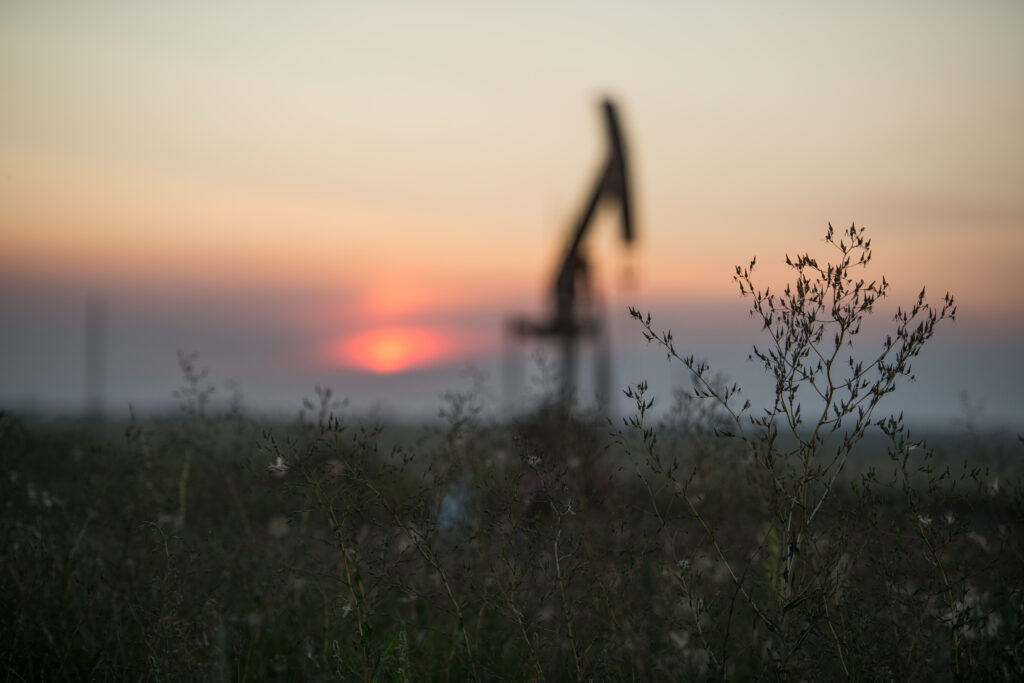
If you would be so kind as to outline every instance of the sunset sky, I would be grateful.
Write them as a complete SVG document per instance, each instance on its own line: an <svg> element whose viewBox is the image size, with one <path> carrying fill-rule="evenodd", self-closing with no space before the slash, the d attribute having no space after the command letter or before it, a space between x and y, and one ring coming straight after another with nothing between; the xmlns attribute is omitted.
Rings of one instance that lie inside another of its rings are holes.
<svg viewBox="0 0 1024 683"><path fill-rule="evenodd" d="M959 321L940 330L904 399L908 413L939 420L962 418L961 391L989 420L1024 429L1024 266L1024 5L1019 2L614 2L517 3L45 2L10 0L0 5L0 406L76 409L82 402L84 311L89 297L105 300L109 314L108 405L112 414L168 400L180 382L175 351L196 350L218 380L236 378L252 406L287 410L321 382L363 407L377 404L405 415L435 413L442 392L467 386L466 367L479 367L498 396L503 321L513 313L540 313L563 242L606 151L598 103L606 94L618 102L633 166L639 241L627 254L608 215L589 236L600 290L613 322L617 386L647 378L664 394L686 377L644 342L625 314L628 304L649 310L684 346L736 378L757 382L760 372L743 361L757 334L731 279L733 266L758 255L758 281L782 286L785 253L828 254L822 239L826 226L866 225L875 249L872 274L892 281L892 305L910 302L923 284L935 301L949 290L959 299Z"/></svg>

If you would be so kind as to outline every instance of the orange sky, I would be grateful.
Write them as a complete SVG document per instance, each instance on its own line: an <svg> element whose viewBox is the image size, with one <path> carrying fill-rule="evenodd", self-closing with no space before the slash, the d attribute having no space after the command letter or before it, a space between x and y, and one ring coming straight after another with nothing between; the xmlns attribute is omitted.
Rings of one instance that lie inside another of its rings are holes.
<svg viewBox="0 0 1024 683"><path fill-rule="evenodd" d="M467 311L539 310L563 240L604 153L598 98L610 92L620 105L633 163L640 241L632 255L623 257L612 222L599 223L591 240L606 297L660 303L732 300L731 267L757 253L766 282L779 281L783 253L820 249L825 225L867 224L876 248L876 262L906 299L922 284L957 293L963 311L991 324L1024 314L1024 127L1024 6L1014 2L798 3L725 2L696 7L670 4L517 3L495 9L462 2L372 4L312 3L301 11L278 2L143 4L125 1L91 5L7 2L0 8L0 267L10 277L49 280L116 293L178 287L188 291L293 291L290 324L308 324L310 358L324 359L322 348L357 344L375 329L423 329L448 350L427 355L440 360L495 344L449 322ZM635 270L635 289L617 293L626 266Z"/></svg>

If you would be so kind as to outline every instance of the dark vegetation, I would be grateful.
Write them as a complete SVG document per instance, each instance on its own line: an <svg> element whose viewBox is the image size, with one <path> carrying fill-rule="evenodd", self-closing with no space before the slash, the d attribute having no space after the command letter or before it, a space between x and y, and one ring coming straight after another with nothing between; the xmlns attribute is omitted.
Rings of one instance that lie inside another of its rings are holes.
<svg viewBox="0 0 1024 683"><path fill-rule="evenodd" d="M678 352L670 333L656 332L651 317L634 311L647 338L691 370L695 385L655 424L643 382L629 389L637 410L621 424L566 417L554 406L508 424L482 421L474 394L447 396L442 412L446 426L412 437L346 415L330 391L319 389L292 424L259 424L237 407L213 411L212 391L194 356L183 356L182 415L115 426L35 422L7 414L0 416L0 554L0 665L6 680L388 680L539 679L1020 680L1024 675L1024 500L1019 467L1024 445L988 440L975 432L933 450L895 416L875 414L877 403L911 375L911 361L955 309L951 296L936 311L923 296L897 314L890 337L873 344L855 338L888 284L853 277L870 259L870 243L854 228L827 238L838 260L820 267L810 255L791 260L795 279L783 292L758 291L747 267L735 275L767 335L751 355L777 383L775 404L753 407L697 360Z"/></svg>

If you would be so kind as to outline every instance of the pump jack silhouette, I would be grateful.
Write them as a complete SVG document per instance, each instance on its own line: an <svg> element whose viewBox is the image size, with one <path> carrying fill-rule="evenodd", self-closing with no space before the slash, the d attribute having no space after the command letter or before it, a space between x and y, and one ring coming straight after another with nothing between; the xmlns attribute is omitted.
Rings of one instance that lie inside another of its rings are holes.
<svg viewBox="0 0 1024 683"><path fill-rule="evenodd" d="M578 343L584 339L596 340L598 346L597 391L601 400L607 401L608 395L608 376L607 334L602 316L592 297L588 263L584 248L584 239L600 204L614 202L620 210L623 242L628 246L634 239L631 196L626 149L614 103L606 98L602 104L607 134L608 156L600 169L595 183L567 243L563 258L553 280L552 293L553 313L540 322L519 317L508 320L507 330L516 341L532 337L555 338L561 346L561 386L558 401L564 413L570 410L576 387L576 364Z"/></svg>

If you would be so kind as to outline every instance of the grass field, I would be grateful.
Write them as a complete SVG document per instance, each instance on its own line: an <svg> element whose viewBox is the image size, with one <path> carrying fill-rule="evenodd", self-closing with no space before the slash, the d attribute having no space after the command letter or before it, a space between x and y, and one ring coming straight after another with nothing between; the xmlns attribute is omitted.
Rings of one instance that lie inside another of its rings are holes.
<svg viewBox="0 0 1024 683"><path fill-rule="evenodd" d="M464 396L449 405L446 429L401 429L403 445L383 446L389 429L314 412L291 424L261 425L240 415L194 415L122 425L26 421L6 414L0 424L3 577L0 599L3 668L6 680L231 680L692 679L719 678L1014 680L1024 674L1024 502L1017 464L1024 447L1004 439L996 449L965 437L933 458L950 462L949 477L924 477L910 504L886 454L861 455L858 470L846 472L818 521L814 543L805 545L805 591L781 604L780 538L760 480L732 438L716 437L681 413L658 427L660 457L677 459L686 497L648 462L641 433L605 423L537 416L508 424L481 424Z"/></svg>
<svg viewBox="0 0 1024 683"><path fill-rule="evenodd" d="M839 234L826 234L839 260L821 266L807 255L787 259L796 280L773 295L750 282L754 264L736 268L736 280L767 336L751 354L777 386L774 403L754 407L700 361L677 352L671 333L656 331L651 316L632 311L648 340L690 371L694 386L656 420L643 381L625 390L636 410L620 422L571 416L554 404L505 423L485 420L474 394L450 394L441 407L442 427L383 425L348 415L329 391L320 388L292 421L260 421L231 406L214 409L209 382L194 356L182 355L181 414L120 424L43 421L0 415L0 550L3 560L0 588L0 658L6 680L986 680L1024 680L1024 438L965 429L926 438L877 406L911 376L911 362L956 309L950 295L935 309L924 298L895 312L891 333L866 350L857 335L888 283L854 278L850 273L870 261L870 243L856 227Z"/></svg>

